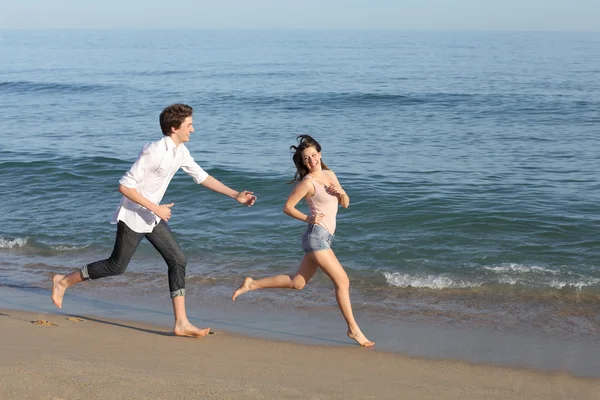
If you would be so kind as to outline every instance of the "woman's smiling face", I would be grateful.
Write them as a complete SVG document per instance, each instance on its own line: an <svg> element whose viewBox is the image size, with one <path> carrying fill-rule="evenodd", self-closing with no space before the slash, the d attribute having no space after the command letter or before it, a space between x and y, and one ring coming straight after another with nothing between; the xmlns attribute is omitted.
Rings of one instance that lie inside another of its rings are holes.
<svg viewBox="0 0 600 400"><path fill-rule="evenodd" d="M315 147L308 147L302 151L302 159L304 164L308 169L309 171L313 171L321 169L321 153L317 151Z"/></svg>

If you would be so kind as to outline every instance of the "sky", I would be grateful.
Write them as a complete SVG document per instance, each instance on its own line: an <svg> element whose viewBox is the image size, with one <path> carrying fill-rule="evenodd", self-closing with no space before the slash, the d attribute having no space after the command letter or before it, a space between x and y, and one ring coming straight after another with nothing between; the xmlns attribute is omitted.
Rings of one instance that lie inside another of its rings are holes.
<svg viewBox="0 0 600 400"><path fill-rule="evenodd" d="M600 0L208 0L0 0L0 29L146 29L150 28L161 29L390 29L415 30L570 31L600 31Z"/></svg>

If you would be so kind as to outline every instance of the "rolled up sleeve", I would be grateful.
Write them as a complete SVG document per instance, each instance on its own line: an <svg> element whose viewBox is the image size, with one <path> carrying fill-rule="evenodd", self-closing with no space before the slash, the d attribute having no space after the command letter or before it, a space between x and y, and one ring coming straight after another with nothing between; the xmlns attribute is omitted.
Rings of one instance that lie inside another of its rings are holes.
<svg viewBox="0 0 600 400"><path fill-rule="evenodd" d="M181 167L183 171L193 178L193 180L198 184L200 184L210 175L200 167L195 161L186 148L184 153Z"/></svg>
<svg viewBox="0 0 600 400"><path fill-rule="evenodd" d="M154 155L148 151L146 146L140 153L137 159L131 167L123 176L119 181L119 184L129 188L136 188L139 183L143 180L145 176L152 168L156 160L156 156L152 156Z"/></svg>

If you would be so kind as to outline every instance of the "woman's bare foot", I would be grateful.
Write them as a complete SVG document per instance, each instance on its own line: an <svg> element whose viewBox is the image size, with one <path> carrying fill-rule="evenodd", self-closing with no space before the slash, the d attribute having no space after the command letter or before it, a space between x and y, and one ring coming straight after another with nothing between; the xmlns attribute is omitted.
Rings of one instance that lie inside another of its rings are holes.
<svg viewBox="0 0 600 400"><path fill-rule="evenodd" d="M210 332L210 328L200 328L196 327L187 321L186 323L176 324L174 328L174 333L176 336L197 337L202 337L208 335Z"/></svg>
<svg viewBox="0 0 600 400"><path fill-rule="evenodd" d="M248 291L252 290L251 286L253 281L253 279L249 277L246 277L244 281L240 287L236 290L234 292L232 296L232 300L235 301L238 296Z"/></svg>
<svg viewBox="0 0 600 400"><path fill-rule="evenodd" d="M65 284L61 282L66 275L55 274L52 278L52 293L51 297L54 304L59 308L61 308L64 294L67 288Z"/></svg>
<svg viewBox="0 0 600 400"><path fill-rule="evenodd" d="M360 346L365 347L372 347L376 344L373 342L368 340L360 330L354 333L350 331L347 332L348 337L356 341Z"/></svg>

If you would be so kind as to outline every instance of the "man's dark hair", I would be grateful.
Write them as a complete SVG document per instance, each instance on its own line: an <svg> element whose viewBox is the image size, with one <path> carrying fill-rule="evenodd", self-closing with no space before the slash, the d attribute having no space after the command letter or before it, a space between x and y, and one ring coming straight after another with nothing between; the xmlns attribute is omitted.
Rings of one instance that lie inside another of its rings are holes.
<svg viewBox="0 0 600 400"><path fill-rule="evenodd" d="M159 118L160 126L162 131L165 136L170 136L172 132L171 129L174 128L176 129L179 128L186 118L192 116L193 112L193 108L185 104L172 104L164 109L161 113Z"/></svg>

